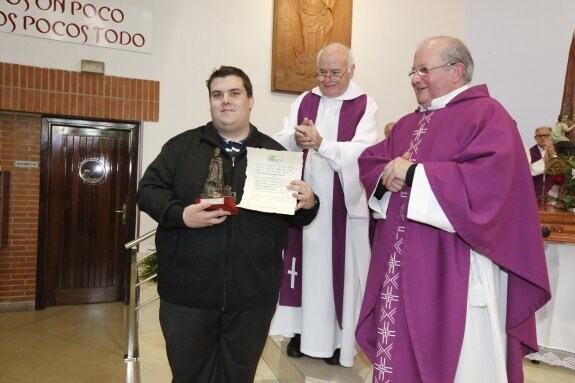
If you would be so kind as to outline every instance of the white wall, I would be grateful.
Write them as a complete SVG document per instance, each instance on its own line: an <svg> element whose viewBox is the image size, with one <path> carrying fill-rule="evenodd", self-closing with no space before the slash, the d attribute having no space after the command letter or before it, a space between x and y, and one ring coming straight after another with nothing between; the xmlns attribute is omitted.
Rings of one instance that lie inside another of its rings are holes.
<svg viewBox="0 0 575 383"><path fill-rule="evenodd" d="M546 2L538 0L438 0L428 3L417 0L354 0L352 44L357 64L355 79L379 104L379 127L413 110L415 101L406 73L411 66L413 51L418 42L430 35L446 34L465 38L477 62L476 83L487 82L494 96L499 98L517 120L527 143L532 143L532 129L538 125L554 123L559 111L568 48L575 24L570 16L575 15L575 3L571 0L557 0ZM255 104L251 121L263 131L269 133L276 131L295 96L271 92L271 55L273 28L273 0L216 0L204 1L174 0L163 2L152 0L122 0L121 3L152 9L154 16L153 53L145 54L26 37L0 33L0 61L78 71L81 58L104 61L109 75L159 80L161 84L160 123L145 123L143 138L143 167L147 166L167 139L182 131L204 123L210 119L205 81L213 68L222 64L238 66L249 74L254 86ZM144 218L142 232L152 228L154 223Z"/></svg>
<svg viewBox="0 0 575 383"><path fill-rule="evenodd" d="M468 0L465 18L465 38L476 62L476 73L474 83L487 83L492 95L502 103L516 120L524 142L529 146L536 144L533 137L535 128L544 125L552 126L557 120L560 110L565 77L568 52L575 27L575 1L569 0L542 1L538 0Z"/></svg>

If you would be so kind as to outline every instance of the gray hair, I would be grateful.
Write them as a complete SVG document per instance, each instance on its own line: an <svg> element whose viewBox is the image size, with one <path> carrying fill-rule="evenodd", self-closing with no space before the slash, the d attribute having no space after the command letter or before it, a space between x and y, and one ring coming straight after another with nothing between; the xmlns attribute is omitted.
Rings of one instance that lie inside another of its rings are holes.
<svg viewBox="0 0 575 383"><path fill-rule="evenodd" d="M435 37L430 37L421 42L418 48L423 46L435 40L447 40L447 46L440 55L445 62L458 63L462 63L465 67L463 78L466 83L470 83L472 79L474 70L474 62L470 52L463 42L457 38L449 36L433 36Z"/></svg>
<svg viewBox="0 0 575 383"><path fill-rule="evenodd" d="M319 67L319 62L321 57L323 53L327 51L338 50L344 50L347 56L347 63L348 71L355 63L355 61L353 53L351 49L345 45L340 43L331 43L327 45L318 51L317 55L316 62L317 67Z"/></svg>

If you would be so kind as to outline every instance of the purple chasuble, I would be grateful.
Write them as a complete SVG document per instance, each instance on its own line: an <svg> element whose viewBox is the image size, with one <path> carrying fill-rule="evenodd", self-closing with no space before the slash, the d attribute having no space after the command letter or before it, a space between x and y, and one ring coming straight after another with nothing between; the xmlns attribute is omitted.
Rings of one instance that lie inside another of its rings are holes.
<svg viewBox="0 0 575 383"><path fill-rule="evenodd" d="M486 85L472 87L458 95L440 110L411 113L397 122L389 138L365 150L359 158L360 177L368 196L375 191L386 163L408 151L414 161L422 164L431 187L440 205L456 232L450 233L426 224L410 220L406 218L411 192L409 187L391 195L386 219L377 221L365 294L356 331L356 339L374 366L373 381L391 383L445 383L454 381L465 329L471 249L489 258L508 274L506 330L507 336L507 374L509 383L523 382L522 357L537 349L534 313L550 299L550 293L537 207L532 191L532 181L523 146L514 121L500 104L489 96Z"/></svg>
<svg viewBox="0 0 575 383"><path fill-rule="evenodd" d="M340 327L342 322L344 276L345 266L345 244L347 211L345 204L343 189L338 174L334 172L332 216L332 264L334 299L336 314ZM287 245L284 252L284 271L279 301L279 305L301 307L302 249L302 227L290 226ZM340 111L337 142L347 142L353 139L358 124L365 112L367 103L367 95L362 95L354 99L343 101ZM300 125L305 117L315 122L321 97L309 91L303 98L299 107L297 120ZM304 151L304 168L308 152Z"/></svg>

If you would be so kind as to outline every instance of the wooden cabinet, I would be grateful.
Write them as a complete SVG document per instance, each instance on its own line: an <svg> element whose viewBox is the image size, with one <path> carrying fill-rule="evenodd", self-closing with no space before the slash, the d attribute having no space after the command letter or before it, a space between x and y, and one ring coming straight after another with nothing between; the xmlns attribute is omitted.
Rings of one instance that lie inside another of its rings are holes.
<svg viewBox="0 0 575 383"><path fill-rule="evenodd" d="M540 207L539 211L544 240L554 242L575 243L575 213L555 208L551 206L547 206L545 207ZM548 237L544 235L548 233Z"/></svg>
<svg viewBox="0 0 575 383"><path fill-rule="evenodd" d="M10 176L9 172L5 171L0 171L0 247L5 246L8 240L9 204L9 180Z"/></svg>

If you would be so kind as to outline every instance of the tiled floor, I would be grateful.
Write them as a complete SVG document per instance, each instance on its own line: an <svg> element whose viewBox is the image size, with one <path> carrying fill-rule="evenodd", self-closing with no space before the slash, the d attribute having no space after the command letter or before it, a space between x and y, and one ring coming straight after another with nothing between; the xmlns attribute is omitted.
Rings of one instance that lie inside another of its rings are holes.
<svg viewBox="0 0 575 383"><path fill-rule="evenodd" d="M122 303L52 307L42 311L10 312L0 313L0 383L113 383L126 381L126 365L123 360L126 350L125 327L126 320L125 307ZM276 338L270 338L258 370L257 383L273 383L281 381L275 377L280 376L282 381L301 382L364 383L370 380L370 367L363 357L359 356L353 369L328 366L323 361L306 358L295 360L285 357L285 343ZM147 313L142 313L142 328L144 332L140 335L141 377L143 383L168 383L171 379L165 356L162 336L151 323L145 324L145 317L154 317L152 304ZM575 371L541 364L535 365L525 362L526 383L575 383Z"/></svg>
<svg viewBox="0 0 575 383"><path fill-rule="evenodd" d="M41 311L9 312L0 313L0 383L101 383L124 382L126 374L126 365L123 358L126 352L124 307L123 303L111 303L107 304L51 307Z"/></svg>

